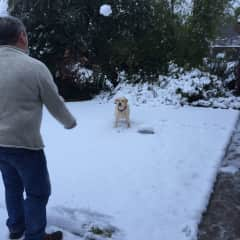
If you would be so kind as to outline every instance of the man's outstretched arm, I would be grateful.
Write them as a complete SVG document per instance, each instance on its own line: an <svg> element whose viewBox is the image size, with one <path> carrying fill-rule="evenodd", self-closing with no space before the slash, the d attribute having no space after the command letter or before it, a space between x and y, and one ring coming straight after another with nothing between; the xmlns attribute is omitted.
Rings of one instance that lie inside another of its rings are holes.
<svg viewBox="0 0 240 240"><path fill-rule="evenodd" d="M59 95L57 87L55 83L54 82L52 75L48 69L43 63L40 68L41 68L39 72L39 83L40 97L43 103L47 108L48 110L54 117L56 119L61 123L63 124L66 129L70 129L74 128L77 124L76 120L74 117L67 108L65 103L62 97Z"/></svg>

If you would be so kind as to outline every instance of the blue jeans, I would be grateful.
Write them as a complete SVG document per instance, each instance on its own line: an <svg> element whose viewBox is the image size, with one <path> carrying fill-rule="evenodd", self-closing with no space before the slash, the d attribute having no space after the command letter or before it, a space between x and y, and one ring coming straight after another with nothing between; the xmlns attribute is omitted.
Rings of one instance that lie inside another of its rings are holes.
<svg viewBox="0 0 240 240"><path fill-rule="evenodd" d="M43 150L31 150L0 147L0 170L2 174L3 181L5 188L5 196L8 215L7 225L9 229L9 231L14 233L24 231L25 229L25 240L43 240L46 226L46 207L50 194L51 190L49 176L47 168L46 159ZM22 194L25 192L26 197Z"/></svg>

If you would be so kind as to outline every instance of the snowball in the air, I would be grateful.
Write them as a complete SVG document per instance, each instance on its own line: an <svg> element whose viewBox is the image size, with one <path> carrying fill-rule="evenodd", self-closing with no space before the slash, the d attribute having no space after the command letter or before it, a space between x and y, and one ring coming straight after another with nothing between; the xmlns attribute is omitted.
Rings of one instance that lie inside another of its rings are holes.
<svg viewBox="0 0 240 240"><path fill-rule="evenodd" d="M112 10L111 5L105 4L101 6L100 9L100 14L104 16L110 16L112 14Z"/></svg>

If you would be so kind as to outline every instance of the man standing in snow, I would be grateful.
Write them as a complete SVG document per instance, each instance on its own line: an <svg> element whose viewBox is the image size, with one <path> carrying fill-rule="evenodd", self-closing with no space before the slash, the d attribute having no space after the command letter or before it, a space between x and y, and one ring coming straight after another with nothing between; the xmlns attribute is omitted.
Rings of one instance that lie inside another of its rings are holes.
<svg viewBox="0 0 240 240"><path fill-rule="evenodd" d="M50 193L50 183L45 156L43 150L44 147L40 133L40 129L42 114L42 108L44 104L51 114L59 121L63 124L66 129L73 129L76 125L76 120L67 109L63 100L59 95L51 74L46 66L38 60L32 58L27 55L28 47L28 40L25 28L22 22L18 19L13 17L8 16L6 17L0 17L0 168L5 188L5 192L6 204L8 215L7 225L9 229L9 239L17 239L25 236L24 240L58 240L62 239L62 232L58 231L51 234L45 234L46 220L46 207ZM24 200L23 194L24 190L26 196Z"/></svg>

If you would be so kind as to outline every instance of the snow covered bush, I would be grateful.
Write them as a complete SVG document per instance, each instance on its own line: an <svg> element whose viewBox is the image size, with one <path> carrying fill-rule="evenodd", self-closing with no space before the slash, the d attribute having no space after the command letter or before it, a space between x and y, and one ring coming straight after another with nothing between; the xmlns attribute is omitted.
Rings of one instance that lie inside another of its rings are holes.
<svg viewBox="0 0 240 240"><path fill-rule="evenodd" d="M235 85L235 69L238 61L228 60L224 53L220 53L215 57L211 57L207 59L205 59L204 66L201 68L205 71L208 72L212 75L214 75L218 77L222 81L224 86L222 86L228 90L233 90Z"/></svg>
<svg viewBox="0 0 240 240"><path fill-rule="evenodd" d="M89 84L89 85L94 84L94 76L93 71L84 67L82 67L80 63L76 63L78 64L73 65L71 70L74 74L75 78L74 81L78 86Z"/></svg>
<svg viewBox="0 0 240 240"><path fill-rule="evenodd" d="M166 75L159 75L158 80L154 82L140 82L140 76L135 76L139 82L133 83L127 79L127 74L123 72L119 73L119 85L109 93L105 93L99 96L100 101L108 101L115 98L117 96L121 96L123 95L129 98L130 102L135 105L149 103L156 106L160 104L171 105L188 105L206 107L240 109L240 98L233 95L231 91L227 88L226 81L224 81L215 75L195 69L187 71L173 64L171 64L169 68L169 73ZM233 65L229 64L228 68Z"/></svg>
<svg viewBox="0 0 240 240"><path fill-rule="evenodd" d="M107 91L111 89L112 87L111 83L108 81L106 76L102 74L102 72L98 69L91 69L84 66L80 63L74 63L76 64L71 64L67 66L67 67L71 73L72 79L73 79L73 83L79 91L79 96L85 96L85 99L90 99L100 92L101 90L105 90Z"/></svg>
<svg viewBox="0 0 240 240"><path fill-rule="evenodd" d="M202 72L198 69L194 69L194 70L187 72L185 72L177 78L173 76L173 80L175 85L177 86L176 90L176 94L179 94L184 102L186 101L189 103L200 100L201 99L208 99L212 97L219 97L224 95L223 88L223 83L215 76L208 73Z"/></svg>
<svg viewBox="0 0 240 240"><path fill-rule="evenodd" d="M225 78L225 84L228 89L234 89L235 85L236 78L235 74L236 66L237 62L235 61L230 61L232 62L228 62L227 65L225 72L226 77Z"/></svg>

